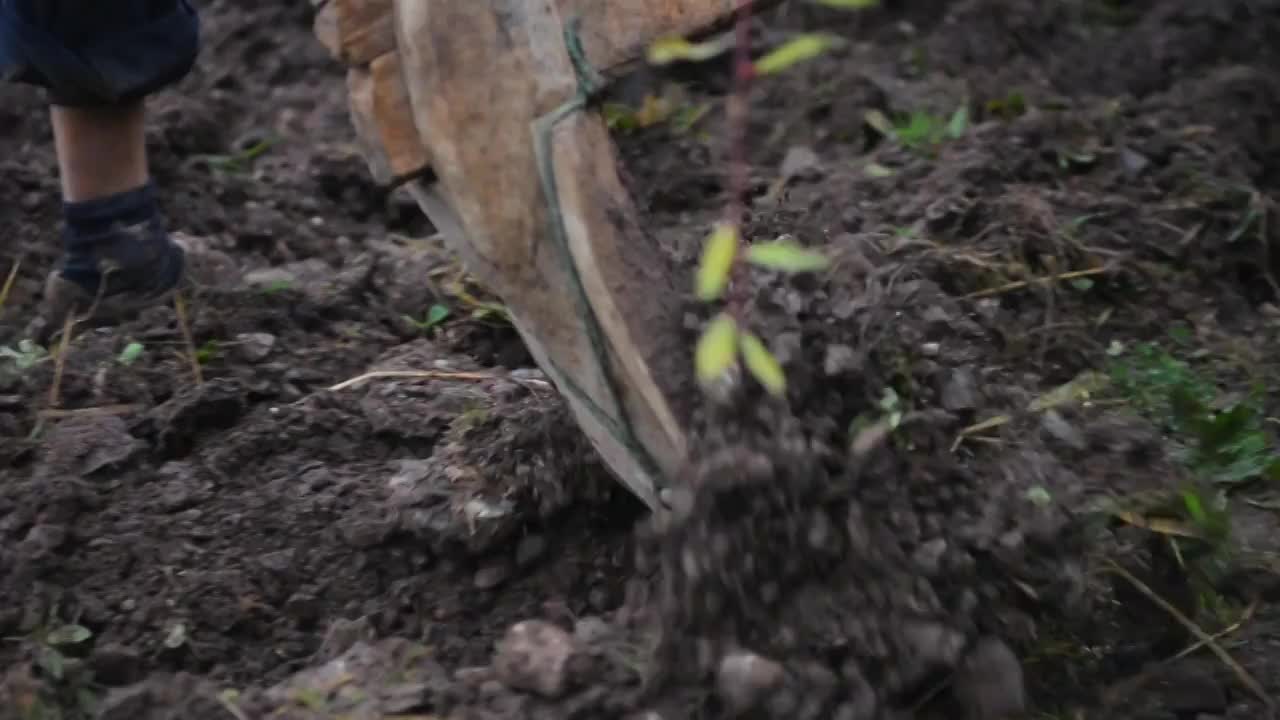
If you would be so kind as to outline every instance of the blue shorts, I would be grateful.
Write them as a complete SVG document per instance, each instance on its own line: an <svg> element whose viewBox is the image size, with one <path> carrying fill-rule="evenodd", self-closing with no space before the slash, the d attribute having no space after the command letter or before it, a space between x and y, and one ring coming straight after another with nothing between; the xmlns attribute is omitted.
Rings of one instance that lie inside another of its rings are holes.
<svg viewBox="0 0 1280 720"><path fill-rule="evenodd" d="M46 87L53 104L71 106L113 105L137 100L180 80L192 69L200 46L200 27L197 13L187 0L0 0L0 78Z"/></svg>

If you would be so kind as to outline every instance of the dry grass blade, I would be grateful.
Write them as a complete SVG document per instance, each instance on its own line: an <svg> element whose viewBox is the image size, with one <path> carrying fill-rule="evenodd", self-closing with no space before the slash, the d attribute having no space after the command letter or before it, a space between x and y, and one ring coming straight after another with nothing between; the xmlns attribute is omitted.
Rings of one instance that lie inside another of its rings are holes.
<svg viewBox="0 0 1280 720"><path fill-rule="evenodd" d="M100 415L126 415L146 410L146 406L139 404L118 404L112 405L67 409L45 409L38 412L38 416L44 419L61 419L66 417Z"/></svg>
<svg viewBox="0 0 1280 720"><path fill-rule="evenodd" d="M20 256L15 259L3 284L0 288L0 311L3 311L9 296L16 281L17 276L21 266L23 258Z"/></svg>
<svg viewBox="0 0 1280 720"><path fill-rule="evenodd" d="M188 318L185 300L180 292L174 295L174 304L179 326L183 336L188 358L192 369L195 384L200 385L203 381L203 375Z"/></svg>
<svg viewBox="0 0 1280 720"><path fill-rule="evenodd" d="M1025 288L1035 284L1047 284L1088 277L1102 274L1108 271L1107 267L1103 267L1062 273L1033 279L1012 282L992 288L974 292L964 296L965 299L974 299L993 296Z"/></svg>
<svg viewBox="0 0 1280 720"><path fill-rule="evenodd" d="M1115 510L1111 512L1112 516L1131 526L1162 535L1200 539L1204 539L1204 533L1186 524L1175 519L1162 517L1149 517L1135 512L1123 510Z"/></svg>
<svg viewBox="0 0 1280 720"><path fill-rule="evenodd" d="M328 391L337 391L349 388L374 379L398 378L409 379L445 379L475 381L497 380L503 378L489 373L469 372L419 370L396 371L387 370L385 371L371 371L329 387Z"/></svg>
<svg viewBox="0 0 1280 720"><path fill-rule="evenodd" d="M997 415L964 428L960 430L951 447L951 451L955 452L965 440L979 433L998 428L1010 423L1013 419L1010 415Z"/></svg>
<svg viewBox="0 0 1280 720"><path fill-rule="evenodd" d="M1026 408L1028 412L1040 413L1073 402L1081 402L1091 399L1092 394L1103 388L1109 380L1102 374L1085 371L1067 383L1054 388L1030 402ZM1004 426L1015 419L1010 415L1000 414L966 427L959 431L951 447L951 451L955 452L966 439L972 439L977 434Z"/></svg>
<svg viewBox="0 0 1280 720"><path fill-rule="evenodd" d="M68 313L65 317L58 350L55 359L54 376L50 388L48 402L50 408L57 408L61 403L61 397L60 393L66 358L69 349L71 336L75 321L74 313Z"/></svg>
<svg viewBox="0 0 1280 720"><path fill-rule="evenodd" d="M1240 619L1211 636L1211 641L1217 641L1236 632L1252 619L1257 609L1257 600L1248 605L1242 613ZM1186 657L1207 645L1206 640L1198 640L1164 662L1171 662Z"/></svg>
<svg viewBox="0 0 1280 720"><path fill-rule="evenodd" d="M1197 651L1207 645L1203 640L1197 640L1196 642L1150 668L1110 686L1102 694L1106 705L1112 705L1143 687L1158 676L1160 669ZM1256 600L1244 609L1239 620L1214 634L1210 637L1216 641L1236 632L1252 619L1257 609Z"/></svg>
<svg viewBox="0 0 1280 720"><path fill-rule="evenodd" d="M1225 651L1217 641L1175 607L1157 594L1148 586L1113 560L1108 560L1109 570L1125 579L1136 589L1175 619L1198 639L1199 643L1208 648L1233 672L1241 683L1258 697L1271 712L1276 711L1274 702L1253 676Z"/></svg>
<svg viewBox="0 0 1280 720"><path fill-rule="evenodd" d="M248 716L237 704L238 695L237 691L229 690L219 694L218 699L221 706L237 720L249 720Z"/></svg>

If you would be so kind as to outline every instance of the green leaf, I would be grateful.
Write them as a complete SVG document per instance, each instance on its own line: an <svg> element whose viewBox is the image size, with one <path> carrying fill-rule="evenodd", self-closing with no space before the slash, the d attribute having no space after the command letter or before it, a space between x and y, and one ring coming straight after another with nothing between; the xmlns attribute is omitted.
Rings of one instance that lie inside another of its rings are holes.
<svg viewBox="0 0 1280 720"><path fill-rule="evenodd" d="M775 74L797 63L812 59L841 43L840 39L834 36L823 34L802 34L789 40L756 61L754 65L757 73L763 75Z"/></svg>
<svg viewBox="0 0 1280 720"><path fill-rule="evenodd" d="M677 36L660 38L651 43L647 52L648 62L653 65L664 65L680 61L698 62L708 60L722 53L732 46L732 38L729 34L700 43L692 43L685 39Z"/></svg>
<svg viewBox="0 0 1280 720"><path fill-rule="evenodd" d="M87 628L83 626L74 624L67 624L59 627L48 632L46 636L46 642L50 645L56 646L65 645L72 645L84 642L92 636L92 632Z"/></svg>
<svg viewBox="0 0 1280 720"><path fill-rule="evenodd" d="M952 115L947 125L946 132L951 139L958 139L964 134L968 127L968 107L962 105Z"/></svg>
<svg viewBox="0 0 1280 720"><path fill-rule="evenodd" d="M140 343L136 342L131 342L124 348L118 357L118 363L128 366L135 362L142 354L144 350L144 346Z"/></svg>
<svg viewBox="0 0 1280 720"><path fill-rule="evenodd" d="M63 655L55 649L48 647L43 647L40 651L37 657L37 664L40 666L41 670L55 680L62 680L65 670L65 659Z"/></svg>
<svg viewBox="0 0 1280 720"><path fill-rule="evenodd" d="M703 385L715 382L734 364L738 335L737 324L731 316L721 313L709 322L698 342L695 353L695 362L697 378Z"/></svg>
<svg viewBox="0 0 1280 720"><path fill-rule="evenodd" d="M202 365L209 363L217 357L219 350L219 343L215 340L210 340L195 351L195 358L197 362Z"/></svg>
<svg viewBox="0 0 1280 720"><path fill-rule="evenodd" d="M864 172L869 178L878 179L889 177L895 174L893 170L885 166L878 163L871 162L864 166Z"/></svg>
<svg viewBox="0 0 1280 720"><path fill-rule="evenodd" d="M1185 490L1181 493L1183 499L1185 508L1192 521L1199 523L1203 523L1208 519L1208 515L1206 511L1199 495L1193 491L1189 490Z"/></svg>
<svg viewBox="0 0 1280 720"><path fill-rule="evenodd" d="M839 9L857 10L873 8L879 6L879 0L808 0L812 3L828 7Z"/></svg>
<svg viewBox="0 0 1280 720"><path fill-rule="evenodd" d="M893 123L884 112L874 109L864 112L864 122L882 135L888 137L892 137L896 135L896 130Z"/></svg>
<svg viewBox="0 0 1280 720"><path fill-rule="evenodd" d="M1048 490L1043 486L1038 485L1030 488L1026 491L1025 496L1029 501L1038 506L1043 507L1048 506L1052 501L1052 497Z"/></svg>
<svg viewBox="0 0 1280 720"><path fill-rule="evenodd" d="M786 392L786 382L784 370L779 362L760 339L751 333L742 333L740 339L742 355L747 368L756 379L773 395L780 396Z"/></svg>
<svg viewBox="0 0 1280 720"><path fill-rule="evenodd" d="M627 131L636 129L638 125L634 111L625 104L613 102L605 102L601 107L601 113L605 120L607 127L611 130L620 130Z"/></svg>
<svg viewBox="0 0 1280 720"><path fill-rule="evenodd" d="M829 265L828 259L821 254L802 247L787 235L773 241L752 245L747 252L747 261L757 266L789 273L812 272L823 270Z"/></svg>
<svg viewBox="0 0 1280 720"><path fill-rule="evenodd" d="M723 223L716 227L705 243L696 278L696 294L699 299L708 302L717 299L724 291L728 284L731 269L738 250L739 236L736 227Z"/></svg>
<svg viewBox="0 0 1280 720"><path fill-rule="evenodd" d="M442 322L451 315L451 311L447 306L440 304L434 304L429 308L426 319L427 327L432 327Z"/></svg>

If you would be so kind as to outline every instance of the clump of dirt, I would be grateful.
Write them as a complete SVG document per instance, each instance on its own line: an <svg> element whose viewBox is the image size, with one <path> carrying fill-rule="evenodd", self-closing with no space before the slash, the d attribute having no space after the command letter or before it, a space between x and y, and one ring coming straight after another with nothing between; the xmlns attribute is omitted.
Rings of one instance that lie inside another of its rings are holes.
<svg viewBox="0 0 1280 720"><path fill-rule="evenodd" d="M744 410L722 415L702 450L706 458L690 469L689 486L697 489L660 529L662 627L668 633L664 669L681 677L716 676L722 710L730 714L753 710L763 717L827 717L878 718L916 706L959 668L998 656L1000 664L952 682L952 692L970 712L993 717L1025 708L1022 674L1014 653L996 637L1016 638L1032 625L1019 603L1018 583L1056 580L1067 598L1081 596L1084 577L1059 561L1073 557L1069 548L1051 545L1061 537L1062 516L1027 499L1030 482L1047 478L1011 473L986 484L960 467L929 456L936 447L918 446L919 460L889 450L882 427L854 440L856 449L834 449L806 435L794 419L758 412L747 429L727 421ZM915 418L902 429L913 438L928 438L929 421ZM1037 577L1029 571L1039 559L1057 572Z"/></svg>
<svg viewBox="0 0 1280 720"><path fill-rule="evenodd" d="M56 249L57 189L49 135L24 89L4 88L0 128L23 140L0 172L0 215L12 230L0 270L22 257L0 327L0 421L0 635L18 639L1 647L0 711L60 708L63 717L304 718L374 717L995 719L1011 712L1149 718L1261 718L1276 690L1274 505L1261 470L1228 485L1188 463L1187 441L1105 380L1177 325L1187 361L1212 366L1222 415L1254 383L1274 415L1275 301L1275 55L1266 40L1280 28L1275 2L1031 3L1020 0L907 1L850 14L790 2L763 16L755 36L769 42L794 29L840 32L850 44L756 87L752 95L748 240L789 235L833 259L827 273L789 277L752 272L745 316L787 369L787 397L770 399L747 377L694 413L692 455L670 513L650 518L610 479L500 313L450 286L460 269L406 197L374 186L350 147L341 73L310 35L311 4L216 1L204 8L209 47L191 79L156 101L150 142L174 226L207 235L244 265L246 283L190 299L193 354L170 308L78 337L60 366L17 345ZM721 65L679 69L678 121L617 133L620 155L651 232L687 268L724 207ZM1260 688L1197 648L1184 618L1215 634ZM685 341L690 350L710 310L689 301ZM629 91L668 92L658 74ZM1167 381L1163 365L1139 379Z"/></svg>

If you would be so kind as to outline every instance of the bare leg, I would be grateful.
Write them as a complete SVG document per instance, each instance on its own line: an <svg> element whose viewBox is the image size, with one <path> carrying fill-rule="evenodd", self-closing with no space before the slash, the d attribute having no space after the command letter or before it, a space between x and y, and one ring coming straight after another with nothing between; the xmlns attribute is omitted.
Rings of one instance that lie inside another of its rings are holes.
<svg viewBox="0 0 1280 720"><path fill-rule="evenodd" d="M149 176L145 143L145 106L143 101L120 107L75 108L55 106L50 110L61 179L62 192L65 202L80 202L109 196L138 188L147 183Z"/></svg>

